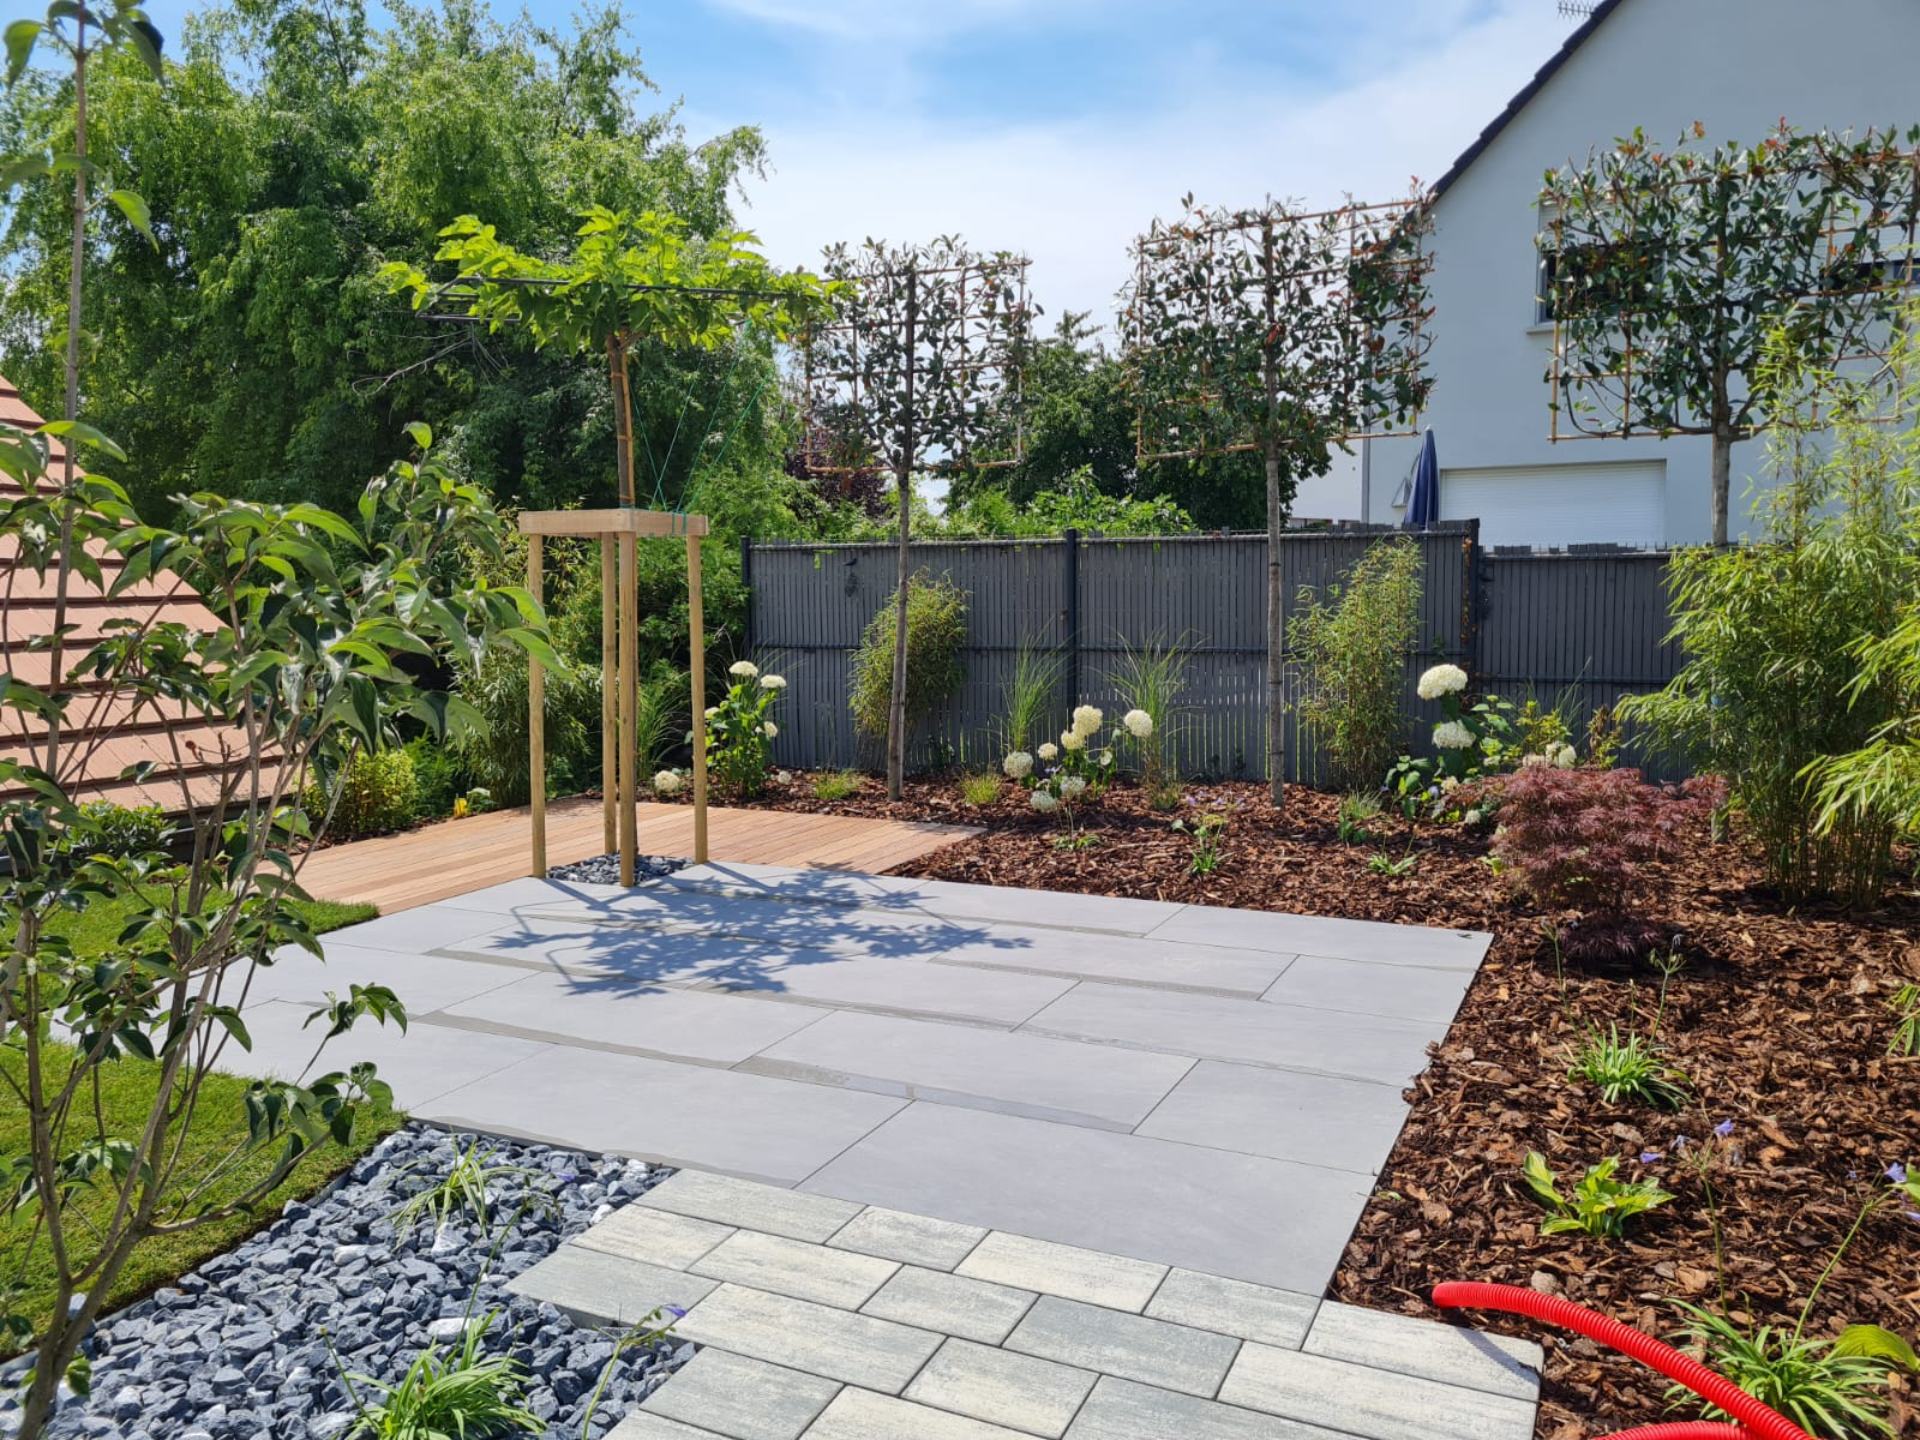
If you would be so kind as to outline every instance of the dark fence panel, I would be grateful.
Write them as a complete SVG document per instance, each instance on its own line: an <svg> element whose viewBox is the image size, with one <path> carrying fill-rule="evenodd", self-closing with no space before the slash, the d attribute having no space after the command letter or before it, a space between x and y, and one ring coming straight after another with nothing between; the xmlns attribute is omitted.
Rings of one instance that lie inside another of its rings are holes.
<svg viewBox="0 0 1920 1440"><path fill-rule="evenodd" d="M1199 775L1256 776L1264 772L1266 541L1260 534L1117 539L1070 536L1059 539L915 544L914 570L948 578L969 594L964 682L959 694L912 739L910 761L991 765L1002 754L1005 687L1022 644L1058 651L1067 671L1049 727L1059 729L1074 702L1099 704L1114 720L1125 707L1122 679L1128 651L1155 641L1175 642L1188 655L1177 751L1182 771ZM1678 665L1668 644L1663 553L1488 555L1477 545L1477 525L1467 521L1420 534L1424 565L1421 642L1406 664L1407 745L1420 748L1438 711L1415 697L1417 674L1443 658L1464 665L1480 684L1516 699L1567 700L1580 717L1624 693L1659 688ZM807 769L879 763L880 743L855 733L848 706L849 678L862 631L893 592L896 560L891 544L777 543L750 547L751 632L755 652L789 679L774 753L779 764ZM1289 534L1281 545L1286 617L1297 613L1302 588L1320 595L1342 579L1369 546L1394 532L1342 530ZM1289 779L1317 780L1319 759L1290 704L1287 741Z"/></svg>

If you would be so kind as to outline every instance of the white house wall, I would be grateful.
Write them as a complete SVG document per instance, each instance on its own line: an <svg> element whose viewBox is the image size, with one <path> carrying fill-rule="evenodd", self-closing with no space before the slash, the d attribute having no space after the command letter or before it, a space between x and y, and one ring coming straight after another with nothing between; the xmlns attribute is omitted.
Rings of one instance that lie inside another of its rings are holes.
<svg viewBox="0 0 1920 1440"><path fill-rule="evenodd" d="M1535 325L1536 199L1543 174L1641 126L1651 140L1668 145L1697 119L1708 128L1708 142L1760 140L1783 117L1800 129L1904 127L1920 120L1920 0L1624 0L1439 199L1435 214L1433 296L1436 313L1431 361L1437 382L1425 422L1433 428L1444 482L1445 471L1664 460L1667 544L1696 543L1709 539L1709 442L1704 438L1553 441L1547 386L1552 327ZM1392 502L1413 457L1413 440L1372 441L1369 519L1391 523L1400 517ZM1734 449L1731 524L1737 533L1747 515L1743 494L1765 469L1765 442L1754 440ZM1489 121L1510 97L1487 96Z"/></svg>

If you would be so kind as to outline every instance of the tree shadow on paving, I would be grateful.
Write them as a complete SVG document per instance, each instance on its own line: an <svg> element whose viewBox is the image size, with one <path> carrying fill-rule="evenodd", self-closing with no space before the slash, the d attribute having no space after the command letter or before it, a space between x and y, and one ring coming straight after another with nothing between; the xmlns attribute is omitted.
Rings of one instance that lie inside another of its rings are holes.
<svg viewBox="0 0 1920 1440"><path fill-rule="evenodd" d="M556 884L554 899L525 905L499 931L440 949L442 955L530 964L558 974L578 993L620 996L688 986L728 992L777 993L791 988L782 976L799 968L875 961L936 960L960 945L1017 953L1034 947L1028 938L992 933L989 922L947 920L923 912L903 893L890 905L871 888L873 877L827 874L819 885L767 887L769 898L677 885L651 885L611 898Z"/></svg>

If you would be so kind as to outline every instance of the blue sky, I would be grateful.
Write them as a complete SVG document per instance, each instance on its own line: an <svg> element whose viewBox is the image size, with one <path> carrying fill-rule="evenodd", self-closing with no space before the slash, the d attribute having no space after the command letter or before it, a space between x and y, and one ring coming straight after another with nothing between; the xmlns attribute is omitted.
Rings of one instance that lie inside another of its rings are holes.
<svg viewBox="0 0 1920 1440"><path fill-rule="evenodd" d="M1378 201L1407 194L1413 179L1433 180L1572 28L1549 0L911 0L629 0L630 34L664 99L683 100L685 125L695 139L743 122L762 126L771 145L772 173L751 185L741 216L782 263L812 263L824 242L873 235L900 242L957 230L980 247L1023 249L1032 257L1035 294L1050 314L1068 306L1108 317L1131 237L1190 190L1206 203L1253 203L1268 195L1333 202L1347 192ZM544 23L565 22L573 0L531 0L530 11ZM153 13L171 31L187 0L155 0ZM492 0L502 18L518 13L521 0Z"/></svg>

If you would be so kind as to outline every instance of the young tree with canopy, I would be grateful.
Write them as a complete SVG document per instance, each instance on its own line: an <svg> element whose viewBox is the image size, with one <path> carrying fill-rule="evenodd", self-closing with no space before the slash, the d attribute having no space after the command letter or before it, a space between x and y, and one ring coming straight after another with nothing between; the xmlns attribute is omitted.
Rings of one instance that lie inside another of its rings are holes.
<svg viewBox="0 0 1920 1440"><path fill-rule="evenodd" d="M1373 206L1352 204L1319 214L1278 202L1247 210L1197 208L1189 195L1178 221L1156 221L1135 243L1136 274L1122 296L1126 359L1133 377L1141 463L1254 452L1263 460L1268 538L1267 768L1272 802L1284 803L1284 596L1280 539L1298 481L1329 470L1333 445L1411 423L1430 392L1426 236L1432 221L1418 202Z"/></svg>
<svg viewBox="0 0 1920 1440"><path fill-rule="evenodd" d="M1860 136L1799 132L1784 124L1759 144L1703 147L1706 130L1697 124L1670 149L1653 145L1639 129L1611 149L1547 174L1538 199L1548 222L1540 237L1544 296L1556 325L1550 381L1556 438L1698 435L1711 438L1711 534L1714 545L1727 544L1732 446L1775 423L1766 387L1755 383L1770 340L1781 336L1813 367L1837 371L1886 347L1890 322L1913 282L1920 227L1920 126L1903 137L1871 130Z"/></svg>
<svg viewBox="0 0 1920 1440"><path fill-rule="evenodd" d="M828 442L806 460L816 474L880 464L894 473L898 499L896 624L886 763L889 796L901 798L905 765L913 478L916 472L965 473L1011 464L1021 454L1020 375L1035 313L1026 288L1027 259L1007 251L977 253L956 236L895 248L873 239L856 249L843 244L828 248L824 270L844 287L833 321L811 327L805 342L808 431Z"/></svg>

